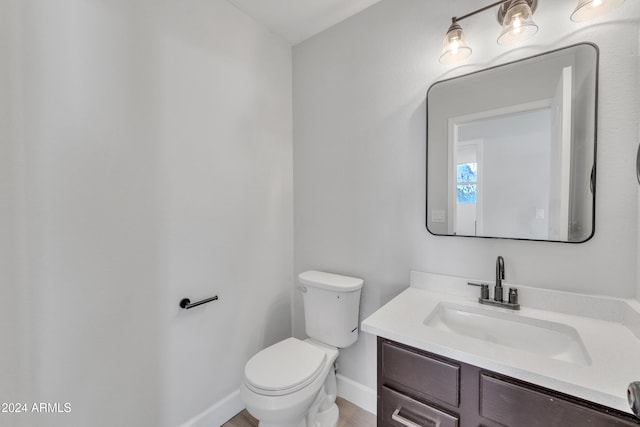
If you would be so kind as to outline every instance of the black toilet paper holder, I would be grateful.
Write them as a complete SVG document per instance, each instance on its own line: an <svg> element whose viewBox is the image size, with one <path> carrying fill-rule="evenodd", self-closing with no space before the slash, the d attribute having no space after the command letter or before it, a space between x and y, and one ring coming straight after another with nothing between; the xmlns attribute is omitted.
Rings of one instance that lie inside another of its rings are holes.
<svg viewBox="0 0 640 427"><path fill-rule="evenodd" d="M190 299L188 298L184 298L180 301L179 306L184 309L189 309L205 304L209 302L219 300L218 295L215 295L215 296L208 298L193 303L192 304Z"/></svg>

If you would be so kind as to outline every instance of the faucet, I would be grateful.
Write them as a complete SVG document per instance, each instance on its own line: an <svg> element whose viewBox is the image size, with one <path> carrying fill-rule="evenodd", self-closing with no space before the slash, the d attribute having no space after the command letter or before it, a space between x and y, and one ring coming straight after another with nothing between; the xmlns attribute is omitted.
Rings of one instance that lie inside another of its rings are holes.
<svg viewBox="0 0 640 427"><path fill-rule="evenodd" d="M478 283L468 282L468 285L477 286L481 288L481 293L478 302L488 305L497 306L514 310L520 310L520 305L518 302L518 290L515 288L509 288L508 293L508 301L505 301L503 297L503 287L502 282L505 278L505 273L504 260L502 256L498 256L496 262L496 278L494 292L494 298L490 300L489 293L489 285L484 283Z"/></svg>
<svg viewBox="0 0 640 427"><path fill-rule="evenodd" d="M494 300L499 302L503 302L503 292L502 281L505 277L504 260L502 256L498 256L496 262L496 276L494 296Z"/></svg>

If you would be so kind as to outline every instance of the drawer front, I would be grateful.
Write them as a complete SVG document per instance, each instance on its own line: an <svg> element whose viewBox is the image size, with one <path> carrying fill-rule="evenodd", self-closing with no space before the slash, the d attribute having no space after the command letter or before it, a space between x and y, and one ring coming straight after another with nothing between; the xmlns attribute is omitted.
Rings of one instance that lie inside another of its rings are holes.
<svg viewBox="0 0 640 427"><path fill-rule="evenodd" d="M381 353L382 359L382 385L387 385L408 394L426 398L434 398L448 405L459 406L459 388L460 366L400 347L385 341L382 345Z"/></svg>
<svg viewBox="0 0 640 427"><path fill-rule="evenodd" d="M438 409L412 399L393 390L383 387L379 399L383 399L378 416L378 427L458 427L459 423L458 416L446 413Z"/></svg>
<svg viewBox="0 0 640 427"><path fill-rule="evenodd" d="M640 425L629 417L628 419L620 415L604 412L598 409L579 404L545 392L527 387L521 384L483 374L482 373L480 385L480 415L485 418L510 427L627 427Z"/></svg>

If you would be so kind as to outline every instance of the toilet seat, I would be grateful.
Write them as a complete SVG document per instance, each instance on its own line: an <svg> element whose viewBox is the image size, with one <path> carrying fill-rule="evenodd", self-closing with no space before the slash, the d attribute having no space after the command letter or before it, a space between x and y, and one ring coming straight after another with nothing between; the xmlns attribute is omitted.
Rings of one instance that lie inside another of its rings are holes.
<svg viewBox="0 0 640 427"><path fill-rule="evenodd" d="M289 394L304 388L316 379L325 365L327 357L326 352L315 346L295 338L288 338L265 349L253 356L245 366L245 383L249 389L259 394L275 396Z"/></svg>

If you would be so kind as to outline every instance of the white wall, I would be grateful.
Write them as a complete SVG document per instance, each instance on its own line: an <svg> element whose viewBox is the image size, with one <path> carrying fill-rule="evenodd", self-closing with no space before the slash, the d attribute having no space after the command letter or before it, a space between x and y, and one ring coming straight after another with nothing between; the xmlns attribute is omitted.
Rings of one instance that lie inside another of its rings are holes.
<svg viewBox="0 0 640 427"><path fill-rule="evenodd" d="M170 410L167 418L171 427L210 407L238 389L242 380L246 361L259 350L291 335L292 231L292 176L291 47L224 1L193 0L186 2L167 1L155 9L151 35L153 55L151 68L161 71L153 74L152 95L159 153L160 225L162 235L160 269L168 291L161 305L170 313L169 338L169 373L165 387ZM177 309L177 302L186 295L193 299L211 296L214 292L220 296L220 301L186 312ZM215 418L201 425L216 425Z"/></svg>
<svg viewBox="0 0 640 427"><path fill-rule="evenodd" d="M573 23L568 19L576 1L540 2L535 18L541 28L537 36L513 51L504 50L495 43L499 30L494 13L485 12L462 23L475 52L466 65L452 69L438 63L442 39L452 16L464 14L478 7L476 1L428 2L420 0L385 0L294 48L294 92L295 273L312 268L364 277L361 313L363 319L408 285L410 269L470 277L493 281L496 255L505 256L507 281L532 286L615 296L634 296L636 279L637 211L634 165L638 133L638 23L640 4L629 1L606 18L590 25ZM600 46L600 82L597 191L595 236L585 244L569 244L431 236L425 228L425 93L434 81L583 41L592 41ZM369 387L375 387L375 340L364 333L357 344L341 353L339 372ZM294 309L294 331L297 336L304 336L301 300L296 294Z"/></svg>
<svg viewBox="0 0 640 427"><path fill-rule="evenodd" d="M1 425L177 426L229 397L240 384L244 362L260 348L291 334L290 305L292 276L291 47L223 0L57 0L5 0L1 5L0 92L0 253L3 348L0 354L0 401L71 403L71 413L1 417ZM177 307L182 296L196 299L218 294L220 301L185 312Z"/></svg>
<svg viewBox="0 0 640 427"><path fill-rule="evenodd" d="M483 149L484 160L483 195L483 234L490 236L506 236L539 239L548 239L548 225L545 220L536 219L536 209L542 209L547 215L549 202L550 144L550 114L547 114L546 123L539 126L537 132L525 133L518 139L506 137L486 140ZM506 124L506 120L496 121Z"/></svg>
<svg viewBox="0 0 640 427"><path fill-rule="evenodd" d="M636 286L636 299L640 299L640 250L636 250L637 260L637 269ZM638 200L637 198L638 206L638 222L639 222L637 230L638 236L638 242L640 242L640 182L637 190ZM637 88L640 88L640 48L636 57L637 68L639 70L637 78ZM637 150L640 150L640 128L639 131L636 149ZM640 44L640 27L638 32L639 46ZM637 119L640 123L640 113L639 111Z"/></svg>
<svg viewBox="0 0 640 427"><path fill-rule="evenodd" d="M493 236L506 236L522 238L549 240L548 214L550 197L549 184L551 149L551 125L550 108L516 115L491 118L475 123L471 123L458 127L458 141L469 140L477 140L483 136L482 145L482 158L479 169L482 176L480 208L482 212L479 223L480 235ZM536 209L542 209L545 215L542 219L536 217Z"/></svg>
<svg viewBox="0 0 640 427"><path fill-rule="evenodd" d="M17 152L10 142L13 138L12 113L8 100L12 97L13 89L10 82L14 70L12 66L11 29L12 24L9 4L5 1L0 1L0 334L2 341L0 348L0 401L5 402L10 400L23 401L29 396L29 357L24 357L29 354L28 325L28 318L25 313L29 300L27 290L18 285L20 275L19 254L22 249L18 238L19 220L19 210L17 206L19 199L18 189L20 184L15 178L14 172L19 169ZM19 415L12 416L2 413L0 424L9 424L18 427L27 425L23 417Z"/></svg>

